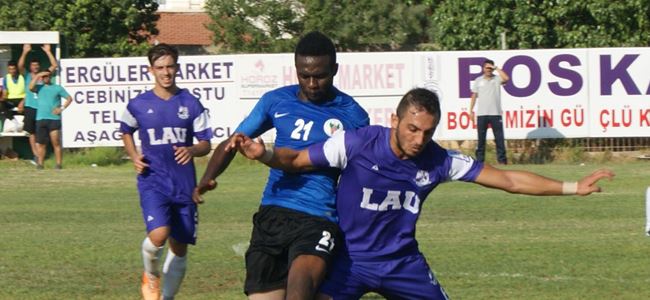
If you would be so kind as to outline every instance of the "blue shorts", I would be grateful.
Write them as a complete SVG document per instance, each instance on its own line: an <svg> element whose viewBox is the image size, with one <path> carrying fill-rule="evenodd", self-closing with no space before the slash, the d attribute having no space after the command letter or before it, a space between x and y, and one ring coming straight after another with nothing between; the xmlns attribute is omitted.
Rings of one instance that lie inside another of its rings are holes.
<svg viewBox="0 0 650 300"><path fill-rule="evenodd" d="M191 244L195 244L197 235L198 221L198 210L195 202L183 202L173 201L173 199L153 189L139 189L140 195L140 202L143 218L147 229L147 233L159 227L166 226L170 226L170 236L180 243Z"/></svg>
<svg viewBox="0 0 650 300"><path fill-rule="evenodd" d="M325 281L321 286L320 292L331 296L334 300L347 299L358 299L366 293L375 292L389 299L449 299L431 271L423 255L417 254L394 259L379 261L352 261L347 258L336 257L333 266Z"/></svg>

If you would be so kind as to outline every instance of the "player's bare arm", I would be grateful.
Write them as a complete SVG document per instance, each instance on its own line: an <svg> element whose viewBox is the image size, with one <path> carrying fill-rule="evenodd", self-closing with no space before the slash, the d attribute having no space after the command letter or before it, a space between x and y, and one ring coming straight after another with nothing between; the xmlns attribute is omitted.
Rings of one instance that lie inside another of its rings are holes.
<svg viewBox="0 0 650 300"><path fill-rule="evenodd" d="M144 156L137 152L133 138L131 134L122 133L122 138L124 145L125 150L131 159L132 162L137 173L140 174L150 165L144 162Z"/></svg>
<svg viewBox="0 0 650 300"><path fill-rule="evenodd" d="M208 191L215 189L218 185L215 179L226 169L236 154L236 151L226 151L225 149L232 137L227 140L223 141L216 147L203 175L193 192L193 201L198 204L205 202L201 196L201 195Z"/></svg>
<svg viewBox="0 0 650 300"><path fill-rule="evenodd" d="M487 187L499 189L512 193L532 195L560 195L567 194L588 195L595 192L600 192L601 188L597 184L599 180L606 178L611 180L615 175L611 170L603 169L595 171L589 175L574 183L570 182L563 182L526 171L506 170L498 169L486 164L481 172L475 181L477 183Z"/></svg>
<svg viewBox="0 0 650 300"><path fill-rule="evenodd" d="M310 159L308 150L304 149L300 151L288 148L275 148L272 150L267 150L262 140L258 139L254 140L247 136L237 132L230 141L226 149L236 149L244 156L252 160L258 160L272 168L279 169L290 172L300 172L309 171L314 169Z"/></svg>

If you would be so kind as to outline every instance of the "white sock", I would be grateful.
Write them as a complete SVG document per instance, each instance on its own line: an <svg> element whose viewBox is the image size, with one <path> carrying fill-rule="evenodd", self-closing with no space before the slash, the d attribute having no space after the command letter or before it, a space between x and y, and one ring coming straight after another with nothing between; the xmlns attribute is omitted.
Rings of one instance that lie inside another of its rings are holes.
<svg viewBox="0 0 650 300"><path fill-rule="evenodd" d="M142 243L142 252L144 267L145 272L160 277L158 267L161 256L163 251L164 245L160 247L156 247L151 241L147 236Z"/></svg>
<svg viewBox="0 0 650 300"><path fill-rule="evenodd" d="M648 187L646 193L646 226L645 230L646 232L646 236L650 236L650 187Z"/></svg>
<svg viewBox="0 0 650 300"><path fill-rule="evenodd" d="M163 285L162 292L164 300L173 299L179 289L185 275L187 258L187 255L183 257L176 256L170 249L167 254L165 262L163 268Z"/></svg>

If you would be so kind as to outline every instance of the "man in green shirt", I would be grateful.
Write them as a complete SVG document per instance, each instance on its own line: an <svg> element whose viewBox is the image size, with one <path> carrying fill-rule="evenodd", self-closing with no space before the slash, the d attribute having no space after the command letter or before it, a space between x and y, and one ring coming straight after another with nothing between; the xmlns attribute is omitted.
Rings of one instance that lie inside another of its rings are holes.
<svg viewBox="0 0 650 300"><path fill-rule="evenodd" d="M37 164L37 169L43 169L43 163L46 152L46 146L49 140L52 144L54 150L56 162L56 169L62 169L62 148L60 140L61 122L61 113L72 103L72 98L62 86L55 84L51 80L51 73L49 70L38 73L30 82L30 90L35 93L37 105L36 120L36 126ZM61 97L66 99L65 104L61 105ZM42 81L43 85L37 85L37 81Z"/></svg>

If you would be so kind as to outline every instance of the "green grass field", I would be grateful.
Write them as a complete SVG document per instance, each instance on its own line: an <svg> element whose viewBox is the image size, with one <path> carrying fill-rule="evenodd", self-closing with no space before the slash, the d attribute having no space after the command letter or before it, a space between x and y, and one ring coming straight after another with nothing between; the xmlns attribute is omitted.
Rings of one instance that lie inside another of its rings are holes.
<svg viewBox="0 0 650 300"><path fill-rule="evenodd" d="M650 299L650 239L643 235L645 220L644 192L650 181L650 162L627 162L604 165L618 173L615 181L602 183L605 192L588 197L544 197L517 196L467 183L444 183L426 200L418 226L420 246L436 275L453 299ZM145 234L135 184L135 175L130 165L99 167L70 166L60 171L48 169L38 172L27 162L0 161L0 299L138 299L141 270L140 244ZM243 299L244 260L241 254L249 238L252 215L256 210L268 170L263 165L237 160L220 179L218 190L207 194L205 203L200 207L199 244L190 248L188 272L177 299ZM552 164L548 165L514 165L507 168L529 170L564 180L576 179L600 167L595 165ZM205 159L197 167L202 173Z"/></svg>

